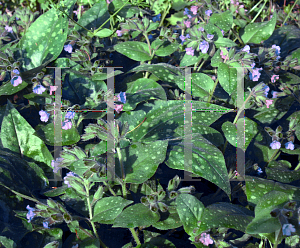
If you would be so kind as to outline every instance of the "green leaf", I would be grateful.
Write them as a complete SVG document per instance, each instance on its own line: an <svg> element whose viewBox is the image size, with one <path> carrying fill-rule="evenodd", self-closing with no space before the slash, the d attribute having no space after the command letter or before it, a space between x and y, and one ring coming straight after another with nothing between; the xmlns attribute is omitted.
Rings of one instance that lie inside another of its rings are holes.
<svg viewBox="0 0 300 248"><path fill-rule="evenodd" d="M12 240L4 236L0 236L0 243L1 247L2 245L6 248L16 248L17 246L17 244Z"/></svg>
<svg viewBox="0 0 300 248"><path fill-rule="evenodd" d="M207 75L203 73L192 73L192 77L191 75L192 81L192 95L195 97L200 97L202 101L207 101L210 91L212 91L212 90L214 86L214 81Z"/></svg>
<svg viewBox="0 0 300 248"><path fill-rule="evenodd" d="M201 201L200 201L195 197L191 195L187 194L180 194L176 199L176 206L178 214L183 224L185 232L191 236L194 235L193 231L197 226L197 222L202 219L201 218L202 215L205 208L205 207Z"/></svg>
<svg viewBox="0 0 300 248"><path fill-rule="evenodd" d="M177 228L183 225L183 224L180 219L180 218L176 209L176 207L172 206L168 206L168 213L167 218L157 222L154 224L152 226L160 230L166 230L170 229Z"/></svg>
<svg viewBox="0 0 300 248"><path fill-rule="evenodd" d="M265 169L267 175L267 179L275 180L284 183L290 183L292 182L300 179L300 172L299 170L295 171L296 170L291 170L291 166L290 162L284 160L281 160L277 161L271 161Z"/></svg>
<svg viewBox="0 0 300 248"><path fill-rule="evenodd" d="M289 85L294 84L292 85L300 84L300 77L299 77L292 73L286 72L282 75L280 75L278 82L280 83L284 83Z"/></svg>
<svg viewBox="0 0 300 248"><path fill-rule="evenodd" d="M232 26L233 22L233 16L230 10L225 11L227 12L215 13L210 17L209 22L216 25L220 28L226 32L230 30Z"/></svg>
<svg viewBox="0 0 300 248"><path fill-rule="evenodd" d="M206 52L206 54L202 53L199 53L199 55L195 55L197 54L193 55L195 56L189 55L186 53L185 53L181 61L180 62L180 67L182 67L194 65L198 63L203 57L204 61L206 58L207 60L209 56Z"/></svg>
<svg viewBox="0 0 300 248"><path fill-rule="evenodd" d="M178 49L179 45L176 41L176 43L172 43L166 39L162 40L157 39L151 43L151 47L152 49L156 49L157 48L156 52L155 50L155 55L162 57L164 57L168 56L172 54Z"/></svg>
<svg viewBox="0 0 300 248"><path fill-rule="evenodd" d="M220 63L218 69L218 76L220 84L225 91L230 95L231 95L233 91L237 88L237 72L236 68L231 68L231 66L227 64L223 63Z"/></svg>
<svg viewBox="0 0 300 248"><path fill-rule="evenodd" d="M216 47L216 48L225 47L232 47L237 46L237 44L231 40L227 38L219 37L218 40L217 39L214 43Z"/></svg>
<svg viewBox="0 0 300 248"><path fill-rule="evenodd" d="M92 31L95 30L101 26L106 20L110 18L110 15L108 11L106 0L98 0L93 6L84 13L78 21L77 23L84 27L88 30ZM87 34L87 31L79 26L80 25L75 25L74 30L78 31L80 33ZM110 27L110 23L109 21L101 28L105 28L109 29Z"/></svg>
<svg viewBox="0 0 300 248"><path fill-rule="evenodd" d="M7 95L12 95L18 92L27 87L28 84L24 81L19 85L15 87L11 84L11 81L7 81L7 82L2 84L0 87L0 96Z"/></svg>
<svg viewBox="0 0 300 248"><path fill-rule="evenodd" d="M157 222L160 218L160 217L159 213L152 212L149 208L140 203L127 207L117 218L116 218L113 224L113 227L132 228L138 227L141 226L148 227L153 224Z"/></svg>
<svg viewBox="0 0 300 248"><path fill-rule="evenodd" d="M252 138L256 135L258 131L257 127L257 123L246 117L247 118L242 118L238 119L237 124L241 122L243 124L243 128L245 131L245 141L243 137L239 138L243 139L238 142L237 137L238 137L237 132L237 126L231 122L227 121L222 124L222 130L228 142L232 145L236 147L238 147L242 149L247 149L247 148L252 140Z"/></svg>
<svg viewBox="0 0 300 248"><path fill-rule="evenodd" d="M127 84L126 97L126 102L123 106L123 110L126 111L135 109L138 104L143 101L146 101L152 99L156 99L167 100L166 94L165 91L160 84L156 83L154 80L146 78L139 78L137 80Z"/></svg>
<svg viewBox="0 0 300 248"><path fill-rule="evenodd" d="M49 243L45 246L43 247L46 248L58 248L59 246L59 242L57 241L53 241Z"/></svg>
<svg viewBox="0 0 300 248"><path fill-rule="evenodd" d="M287 193L280 191L273 190L273 191L266 193L260 200L257 204L255 208L255 217L252 221L247 227L246 232L250 234L271 233L276 231L281 228L281 224L279 219L271 216L271 211L277 208L281 209L285 203L291 200L292 196Z"/></svg>
<svg viewBox="0 0 300 248"><path fill-rule="evenodd" d="M19 113L8 100L4 117L2 123L0 137L4 148L8 148L12 151L24 156L34 159L36 161L44 163L52 168L51 165L51 161L54 159L46 146L42 140L38 137L34 135L35 131L31 126Z"/></svg>
<svg viewBox="0 0 300 248"><path fill-rule="evenodd" d="M105 28L101 30L96 33L95 36L100 37L98 38L103 38L108 37L112 35L112 33L114 32L109 29Z"/></svg>
<svg viewBox="0 0 300 248"><path fill-rule="evenodd" d="M268 39L272 34L275 28L277 16L276 11L274 11L272 19L269 21L258 23L251 23L246 26L244 30L244 32L241 36L242 41L246 44L247 43L251 43L260 44L262 40L263 41Z"/></svg>
<svg viewBox="0 0 300 248"><path fill-rule="evenodd" d="M168 143L168 141L157 140L150 143L145 143L147 144L137 142L132 145L125 148L121 150L123 160L123 164L125 171L125 182L130 183L134 183L139 184L144 182L150 178L154 175L160 163L161 163L165 160ZM116 160L116 166L115 171L121 178L122 176L119 160ZM137 146L133 145L137 144Z"/></svg>
<svg viewBox="0 0 300 248"><path fill-rule="evenodd" d="M127 41L115 45L114 48L116 51L128 57L133 60L138 61L144 61L151 60L151 57L149 53L149 48L147 44L142 42L136 41Z"/></svg>
<svg viewBox="0 0 300 248"><path fill-rule="evenodd" d="M33 69L42 65L45 65L54 60L59 56L63 49L64 44L67 38L68 30L68 26L69 20L67 16L63 17L60 12L53 8L37 18L30 26L24 35L21 39L17 46L20 50L20 59L24 59L23 67L27 70ZM73 4L70 9L73 9L73 6L76 0L72 0Z"/></svg>
<svg viewBox="0 0 300 248"><path fill-rule="evenodd" d="M64 186L58 187L57 188L44 192L43 194L48 197L53 197L58 196L64 194L66 190L69 187L66 185L62 185Z"/></svg>
<svg viewBox="0 0 300 248"><path fill-rule="evenodd" d="M98 222L102 224L113 224L117 216L121 213L124 208L134 202L122 198L122 197L117 196L117 197L113 196L111 197L106 197L101 199L97 201L94 207L93 213L93 217L92 221Z"/></svg>

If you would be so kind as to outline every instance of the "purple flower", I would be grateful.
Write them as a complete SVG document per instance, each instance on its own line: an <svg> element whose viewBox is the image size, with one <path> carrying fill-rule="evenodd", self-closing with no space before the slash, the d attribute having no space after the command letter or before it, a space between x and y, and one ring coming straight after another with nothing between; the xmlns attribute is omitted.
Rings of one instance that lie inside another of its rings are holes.
<svg viewBox="0 0 300 248"><path fill-rule="evenodd" d="M68 172L64 178L64 183L68 185L68 189L69 188L71 187L70 182L69 183L70 178L74 177L78 177L78 175L76 175L76 174L72 172Z"/></svg>
<svg viewBox="0 0 300 248"><path fill-rule="evenodd" d="M192 11L193 15L196 15L197 14L198 6L192 6L190 10Z"/></svg>
<svg viewBox="0 0 300 248"><path fill-rule="evenodd" d="M21 84L22 82L22 78L20 76L16 76L11 79L11 84L15 87Z"/></svg>
<svg viewBox="0 0 300 248"><path fill-rule="evenodd" d="M118 30L116 31L117 35L118 36L122 36L122 30Z"/></svg>
<svg viewBox="0 0 300 248"><path fill-rule="evenodd" d="M291 232L296 232L296 231L293 225L291 224L284 224L282 227L282 231L283 235L290 236L291 234Z"/></svg>
<svg viewBox="0 0 300 248"><path fill-rule="evenodd" d="M190 48L185 48L186 52L187 55L191 55L194 56L194 50L191 46Z"/></svg>
<svg viewBox="0 0 300 248"><path fill-rule="evenodd" d="M251 67L253 70L255 66L255 62L254 61L251 65Z"/></svg>
<svg viewBox="0 0 300 248"><path fill-rule="evenodd" d="M62 125L62 129L67 130L72 128L72 122L71 121L67 119L67 120L64 121Z"/></svg>
<svg viewBox="0 0 300 248"><path fill-rule="evenodd" d="M207 33L207 37L209 40L213 39L214 35L208 34Z"/></svg>
<svg viewBox="0 0 300 248"><path fill-rule="evenodd" d="M33 88L33 92L37 94L41 94L47 89L45 87L41 85L38 85Z"/></svg>
<svg viewBox="0 0 300 248"><path fill-rule="evenodd" d="M281 143L275 140L270 144L271 149L272 148L273 149L280 149L281 147Z"/></svg>
<svg viewBox="0 0 300 248"><path fill-rule="evenodd" d="M184 25L185 24L187 28L190 28L191 22L189 21L184 21Z"/></svg>
<svg viewBox="0 0 300 248"><path fill-rule="evenodd" d="M224 36L224 32L225 34L224 30L221 30L223 36Z"/></svg>
<svg viewBox="0 0 300 248"><path fill-rule="evenodd" d="M12 27L10 27L6 25L5 28L6 31L12 33L13 33L13 31Z"/></svg>
<svg viewBox="0 0 300 248"><path fill-rule="evenodd" d="M270 89L268 86L264 86L262 90L266 91L265 92L264 91L266 98Z"/></svg>
<svg viewBox="0 0 300 248"><path fill-rule="evenodd" d="M47 229L51 228L48 226L48 222L43 222L43 227L45 228L49 228Z"/></svg>
<svg viewBox="0 0 300 248"><path fill-rule="evenodd" d="M259 174L263 173L262 169L259 167L258 166L257 173Z"/></svg>
<svg viewBox="0 0 300 248"><path fill-rule="evenodd" d="M279 79L279 75L273 75L271 78L271 82L273 83L277 82L275 81Z"/></svg>
<svg viewBox="0 0 300 248"><path fill-rule="evenodd" d="M209 48L209 43L206 41L202 41L199 46L199 50L200 49L202 53L207 53L207 52Z"/></svg>
<svg viewBox="0 0 300 248"><path fill-rule="evenodd" d="M182 35L178 38L180 38L182 42L181 45L183 45L183 43L184 43L186 38L190 38L190 35L188 34L185 36Z"/></svg>
<svg viewBox="0 0 300 248"><path fill-rule="evenodd" d="M294 145L292 141L290 141L286 143L285 146L286 149L294 150Z"/></svg>
<svg viewBox="0 0 300 248"><path fill-rule="evenodd" d="M206 246L210 245L208 244L213 244L213 240L211 238L209 234L203 233L202 232L201 237L199 240L200 241Z"/></svg>
<svg viewBox="0 0 300 248"><path fill-rule="evenodd" d="M250 71L250 76L249 74L250 80L254 81L258 81L258 80L260 76L262 74L258 72L263 69L261 68L257 68L252 70L254 71L251 73Z"/></svg>
<svg viewBox="0 0 300 248"><path fill-rule="evenodd" d="M64 50L70 53L72 53L72 46L73 45L69 44L64 46Z"/></svg>
<svg viewBox="0 0 300 248"><path fill-rule="evenodd" d="M247 45L241 50L248 53L250 53L250 47L251 46ZM254 66L253 65L253 67L254 67Z"/></svg>
<svg viewBox="0 0 300 248"><path fill-rule="evenodd" d="M126 101L126 93L121 91L118 95L118 100L124 103L125 105Z"/></svg>
<svg viewBox="0 0 300 248"><path fill-rule="evenodd" d="M212 11L210 10L206 10L205 13L208 17L209 16L212 14Z"/></svg>
<svg viewBox="0 0 300 248"><path fill-rule="evenodd" d="M272 98L277 98L278 96L276 95L280 92L272 91L271 94L273 95Z"/></svg>
<svg viewBox="0 0 300 248"><path fill-rule="evenodd" d="M75 116L75 112L70 111L69 110L65 116L65 119L73 119Z"/></svg>
<svg viewBox="0 0 300 248"><path fill-rule="evenodd" d="M50 113L45 112L47 111L42 110L40 112L39 110L40 120L43 122L47 122L49 118L50 114Z"/></svg>
<svg viewBox="0 0 300 248"><path fill-rule="evenodd" d="M28 204L26 208L28 211L28 212L26 216L28 220L28 223L30 223L32 219L33 219L36 214L33 212L35 209L30 207Z"/></svg>
<svg viewBox="0 0 300 248"><path fill-rule="evenodd" d="M161 14L159 13L158 15L152 18L152 21L155 22L160 21Z"/></svg>
<svg viewBox="0 0 300 248"><path fill-rule="evenodd" d="M58 157L60 158L56 158L56 162L55 160L52 160L51 165L53 168L53 173L57 173L58 171L61 167L59 167L60 163L65 159Z"/></svg>
<svg viewBox="0 0 300 248"><path fill-rule="evenodd" d="M198 31L199 31L203 32L204 30L203 26L202 28L201 26L199 29L198 27Z"/></svg>
<svg viewBox="0 0 300 248"><path fill-rule="evenodd" d="M273 46L272 44L272 49L275 49L275 55L279 56L280 52L280 46L276 46L275 43Z"/></svg>
<svg viewBox="0 0 300 248"><path fill-rule="evenodd" d="M189 15L189 9L187 8L185 8L184 15Z"/></svg>

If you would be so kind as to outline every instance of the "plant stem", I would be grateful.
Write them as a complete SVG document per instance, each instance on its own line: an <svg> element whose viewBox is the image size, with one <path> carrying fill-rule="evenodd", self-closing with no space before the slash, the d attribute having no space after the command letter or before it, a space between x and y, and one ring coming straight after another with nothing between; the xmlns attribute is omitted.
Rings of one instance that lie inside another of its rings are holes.
<svg viewBox="0 0 300 248"><path fill-rule="evenodd" d="M199 67L197 68L197 72L199 72L199 71L202 67L203 65L206 61L207 60L203 60L203 61Z"/></svg>
<svg viewBox="0 0 300 248"><path fill-rule="evenodd" d="M260 0L256 5L251 8L252 9L248 11L248 14L252 12L262 1L263 1L265 0Z"/></svg>
<svg viewBox="0 0 300 248"><path fill-rule="evenodd" d="M112 189L109 184L104 181L103 180L103 184L108 188L112 195L117 196L116 194Z"/></svg>
<svg viewBox="0 0 300 248"><path fill-rule="evenodd" d="M298 0L296 0L293 5L285 19L282 25L284 25L287 20L289 17L291 12L295 6Z"/></svg>
<svg viewBox="0 0 300 248"><path fill-rule="evenodd" d="M167 8L165 10L161 19L161 21L159 25L159 27L161 27L165 18L171 7L171 4L169 3Z"/></svg>
<svg viewBox="0 0 300 248"><path fill-rule="evenodd" d="M207 102L209 103L211 100L216 87L218 83L218 78L217 78L214 84L214 86L210 93L209 97Z"/></svg>
<svg viewBox="0 0 300 248"><path fill-rule="evenodd" d="M141 243L134 229L135 228L129 228L137 245L141 245Z"/></svg>
<svg viewBox="0 0 300 248"><path fill-rule="evenodd" d="M260 14L264 8L267 2L268 1L264 0L264 3L262 7L256 15L252 20L250 23L253 23L257 18Z"/></svg>
<svg viewBox="0 0 300 248"><path fill-rule="evenodd" d="M122 156L121 152L119 147L116 148L118 155L120 164L122 175L122 179L125 179L125 174L123 165Z"/></svg>

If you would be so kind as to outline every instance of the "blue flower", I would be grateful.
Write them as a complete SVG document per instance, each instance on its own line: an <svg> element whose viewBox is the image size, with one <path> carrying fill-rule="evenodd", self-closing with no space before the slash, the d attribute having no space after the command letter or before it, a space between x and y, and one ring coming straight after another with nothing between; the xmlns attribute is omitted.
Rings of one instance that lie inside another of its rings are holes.
<svg viewBox="0 0 300 248"><path fill-rule="evenodd" d="M285 146L286 149L294 150L294 145L292 141L290 141L286 143Z"/></svg>
<svg viewBox="0 0 300 248"><path fill-rule="evenodd" d="M19 75L20 73L18 69L14 69L13 72L14 73Z"/></svg>
<svg viewBox="0 0 300 248"><path fill-rule="evenodd" d="M47 111L42 110L40 112L39 110L40 120L43 122L47 122L49 118L50 114L50 113L45 112Z"/></svg>
<svg viewBox="0 0 300 248"><path fill-rule="evenodd" d="M207 53L207 52L209 48L209 43L206 41L202 41L199 46L199 50L200 49L202 53Z"/></svg>
<svg viewBox="0 0 300 248"><path fill-rule="evenodd" d="M47 229L51 228L48 226L48 222L43 222L43 227L45 228L49 228Z"/></svg>
<svg viewBox="0 0 300 248"><path fill-rule="evenodd" d="M118 100L125 104L126 102L126 93L121 91L118 95Z"/></svg>
<svg viewBox="0 0 300 248"><path fill-rule="evenodd" d="M38 85L33 88L33 92L37 94L41 94L47 89L45 87L41 85Z"/></svg>
<svg viewBox="0 0 300 248"><path fill-rule="evenodd" d="M259 167L258 166L257 173L259 174L263 173L262 169Z"/></svg>
<svg viewBox="0 0 300 248"><path fill-rule="evenodd" d="M36 214L33 212L35 209L30 207L28 204L26 208L28 211L28 212L26 216L28 220L28 223L30 223L32 219L33 219Z"/></svg>
<svg viewBox="0 0 300 248"><path fill-rule="evenodd" d="M252 73L250 72L249 76L250 80L254 81L258 81L258 80L260 77L261 73L259 71L263 69L261 68L255 68L257 69L253 69Z"/></svg>
<svg viewBox="0 0 300 248"><path fill-rule="evenodd" d="M152 21L155 22L160 21L161 14L159 13L158 15L152 18Z"/></svg>
<svg viewBox="0 0 300 248"><path fill-rule="evenodd" d="M247 45L241 50L248 53L250 53L250 47L251 46Z"/></svg>
<svg viewBox="0 0 300 248"><path fill-rule="evenodd" d="M212 14L212 11L210 10L206 10L205 13L208 17L209 16Z"/></svg>
<svg viewBox="0 0 300 248"><path fill-rule="evenodd" d="M56 157L56 161L54 160L52 160L51 165L53 168L53 173L57 173L61 167L59 166L60 164L64 159L65 158L59 158L61 157L57 158Z"/></svg>
<svg viewBox="0 0 300 248"><path fill-rule="evenodd" d="M72 46L73 45L69 44L64 46L64 50L70 53L72 53Z"/></svg>
<svg viewBox="0 0 300 248"><path fill-rule="evenodd" d="M153 39L153 35L149 34L151 35L148 35L149 40Z"/></svg>
<svg viewBox="0 0 300 248"><path fill-rule="evenodd" d="M296 231L293 225L291 224L284 224L282 227L282 231L283 235L290 236L291 234L291 232L296 232Z"/></svg>
<svg viewBox="0 0 300 248"><path fill-rule="evenodd" d="M271 148L274 149L280 149L281 147L281 143L275 140L276 141L273 141L270 145Z"/></svg>
<svg viewBox="0 0 300 248"><path fill-rule="evenodd" d="M78 175L72 172L69 172L69 174L68 172L64 178L64 183L68 185L68 188L73 186L70 185L70 184L69 180L73 177L78 177Z"/></svg>
<svg viewBox="0 0 300 248"><path fill-rule="evenodd" d="M75 112L70 111L69 110L65 116L66 119L73 119L75 116Z"/></svg>
<svg viewBox="0 0 300 248"><path fill-rule="evenodd" d="M213 39L214 35L208 34L207 33L207 37L209 40Z"/></svg>

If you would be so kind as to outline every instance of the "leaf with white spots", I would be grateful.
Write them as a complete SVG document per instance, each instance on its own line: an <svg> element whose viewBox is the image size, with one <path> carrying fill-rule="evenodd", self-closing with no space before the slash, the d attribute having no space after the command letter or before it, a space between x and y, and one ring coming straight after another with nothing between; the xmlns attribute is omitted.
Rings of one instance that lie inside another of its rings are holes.
<svg viewBox="0 0 300 248"><path fill-rule="evenodd" d="M157 222L154 225L153 223L153 227L154 227L160 230L165 230L177 228L182 226L182 222L181 222L180 218L176 209L176 207L172 206L168 206L167 218Z"/></svg>
<svg viewBox="0 0 300 248"><path fill-rule="evenodd" d="M197 199L196 197L189 194L180 194L176 199L176 205L177 211L181 221L183 224L185 232L191 236L193 235L193 231L197 226L197 222L201 220L205 207L202 202Z"/></svg>
<svg viewBox="0 0 300 248"><path fill-rule="evenodd" d="M246 175L246 189L247 199L249 203L253 206L256 205L265 194L273 190L280 191L286 193L290 195L295 199L299 199L300 195L300 188L298 187L277 182L272 181L274 180L269 180L261 178L249 176Z"/></svg>
<svg viewBox="0 0 300 248"><path fill-rule="evenodd" d="M274 11L273 16L270 21L263 22L253 23L248 24L244 29L244 31L241 36L242 41L243 39L244 44L251 43L260 44L262 40L263 41L268 39L272 34L275 28L277 16L276 11Z"/></svg>
<svg viewBox="0 0 300 248"><path fill-rule="evenodd" d="M127 42L122 42L118 44L115 45L114 48L116 51L128 57L133 60L138 61L146 61L151 60L151 57L149 53L149 49L147 44L143 42L135 41L125 41Z"/></svg>
<svg viewBox="0 0 300 248"><path fill-rule="evenodd" d="M275 180L284 183L290 183L292 182L300 179L300 171L298 170L291 170L291 163L285 160L280 160L278 161L271 161L265 169L267 175L267 179Z"/></svg>
<svg viewBox="0 0 300 248"><path fill-rule="evenodd" d="M175 138L179 136L176 128L184 126L185 104L185 100L171 100L167 101L157 100L153 103L145 103L140 108L149 110L147 114L142 114L142 110L131 112L130 114L125 112L119 119L123 122L127 121L130 125L129 129L134 131L127 134L126 137L136 141L140 141L142 140L148 142L158 140L156 139L163 140L171 138ZM197 112L192 112L192 123L200 123L205 126L209 126L218 119L230 109L217 105L198 101L193 101L192 105L193 109L200 110ZM140 124L142 123L136 130L132 130ZM182 137L185 135L181 132ZM146 120L144 122L145 116Z"/></svg>
<svg viewBox="0 0 300 248"><path fill-rule="evenodd" d="M262 107L257 109L258 113L253 116L256 120L260 121L261 123L270 125L275 122L281 119L288 111L292 105L294 101L294 97L290 95L284 98L278 98L272 99L273 101L271 105L270 104L268 109L264 103Z"/></svg>
<svg viewBox="0 0 300 248"><path fill-rule="evenodd" d="M50 167L53 157L44 143L42 139L34 135L35 131L27 121L21 116L19 112L15 109L10 101L8 101L2 123L0 137L4 148L7 148L21 155L22 154L39 162L44 163Z"/></svg>
<svg viewBox="0 0 300 248"><path fill-rule="evenodd" d="M92 221L101 223L102 224L113 224L113 223L115 219L122 211L125 207L134 202L129 200L128 200L121 198L123 197L116 196L112 196L110 197L106 197L99 200L96 203L93 210L93 216Z"/></svg>
<svg viewBox="0 0 300 248"><path fill-rule="evenodd" d="M225 202L220 202L207 206L207 207L202 215L201 222L199 226L198 224L199 229L199 233L207 230L211 228L218 228L222 227L231 228L244 232L247 226L252 220L254 217L253 212L250 210L241 206Z"/></svg>
<svg viewBox="0 0 300 248"><path fill-rule="evenodd" d="M225 91L230 95L231 95L233 91L237 88L237 72L236 68L231 68L231 66L227 64L223 63L220 63L218 69L218 76L220 84Z"/></svg>
<svg viewBox="0 0 300 248"><path fill-rule="evenodd" d="M232 47L237 46L237 44L231 40L227 38L221 37L219 37L218 40L217 39L214 43L216 47L216 48L225 47Z"/></svg>
<svg viewBox="0 0 300 248"><path fill-rule="evenodd" d="M209 55L206 53L201 53L200 51L199 55L194 54L193 56L186 53L185 54L181 60L180 61L180 67L182 67L194 65L198 63L202 58L205 60L209 58Z"/></svg>
<svg viewBox="0 0 300 248"><path fill-rule="evenodd" d="M191 144L191 151L189 147L187 151L191 152L191 157L188 157L187 165L185 161L186 154L185 156L184 140L179 141L173 143L171 140L169 143L170 148L170 152L167 161L165 162L170 168L188 171L200 176L213 183L222 189L230 198L231 190L229 179L225 162L222 152L210 142L198 134L193 133L192 138L189 144Z"/></svg>
<svg viewBox="0 0 300 248"><path fill-rule="evenodd" d="M112 227L133 228L142 226L147 227L157 222L160 218L160 217L159 213L152 212L149 207L147 207L141 203L140 203L130 206L123 211L115 220Z"/></svg>
<svg viewBox="0 0 300 248"><path fill-rule="evenodd" d="M192 95L192 96L196 97L200 97L202 101L207 101L209 96L210 90L211 92L214 86L214 82L211 77L203 73L192 73L191 76Z"/></svg>
<svg viewBox="0 0 300 248"><path fill-rule="evenodd" d="M159 140L154 142L148 143L142 143L134 142L129 146L121 150L122 157L125 176L125 182L138 184L142 183L146 181L154 175L160 163L161 163L165 160L168 141L163 141ZM115 168L115 172L121 179L122 175L119 159L116 159Z"/></svg>
<svg viewBox="0 0 300 248"><path fill-rule="evenodd" d="M222 124L222 130L228 142L232 145L246 150L252 140L257 133L258 131L257 127L257 123L246 117L238 119L237 124L238 125L243 128L242 133L243 131L243 135L241 136L237 134L237 126L231 122L227 121ZM245 132L245 137L244 134L244 130Z"/></svg>
<svg viewBox="0 0 300 248"><path fill-rule="evenodd" d="M281 228L281 224L278 218L272 217L270 213L277 208L282 209L286 202L288 202L292 198L290 194L279 191L274 191L269 192L263 196L257 204L255 208L255 217L252 221L247 227L246 232L249 234L272 233L276 231Z"/></svg>
<svg viewBox="0 0 300 248"><path fill-rule="evenodd" d="M64 44L67 38L68 30L68 26L69 20L67 16L62 16L60 11L53 8L40 16L33 22L19 42L17 47L20 49L20 59L24 60L22 64L25 70L25 71L30 70L43 65L44 66L50 62L54 60L59 56L63 49ZM73 9L76 0L72 0L73 3L68 10Z"/></svg>
<svg viewBox="0 0 300 248"><path fill-rule="evenodd" d="M12 95L20 91L25 88L28 84L24 81L19 85L15 87L11 84L11 81L7 81L7 82L2 84L0 87L0 96L5 95Z"/></svg>
<svg viewBox="0 0 300 248"><path fill-rule="evenodd" d="M230 10L227 11L219 13L213 13L209 20L209 24L210 23L214 24L226 32L230 30L232 26L233 22L233 16Z"/></svg>
<svg viewBox="0 0 300 248"><path fill-rule="evenodd" d="M151 79L145 78L140 78L128 84L127 83L126 98L126 102L123 106L123 111L133 110L140 102L145 101L152 99L156 99L167 100L166 94L165 91L160 84Z"/></svg>

